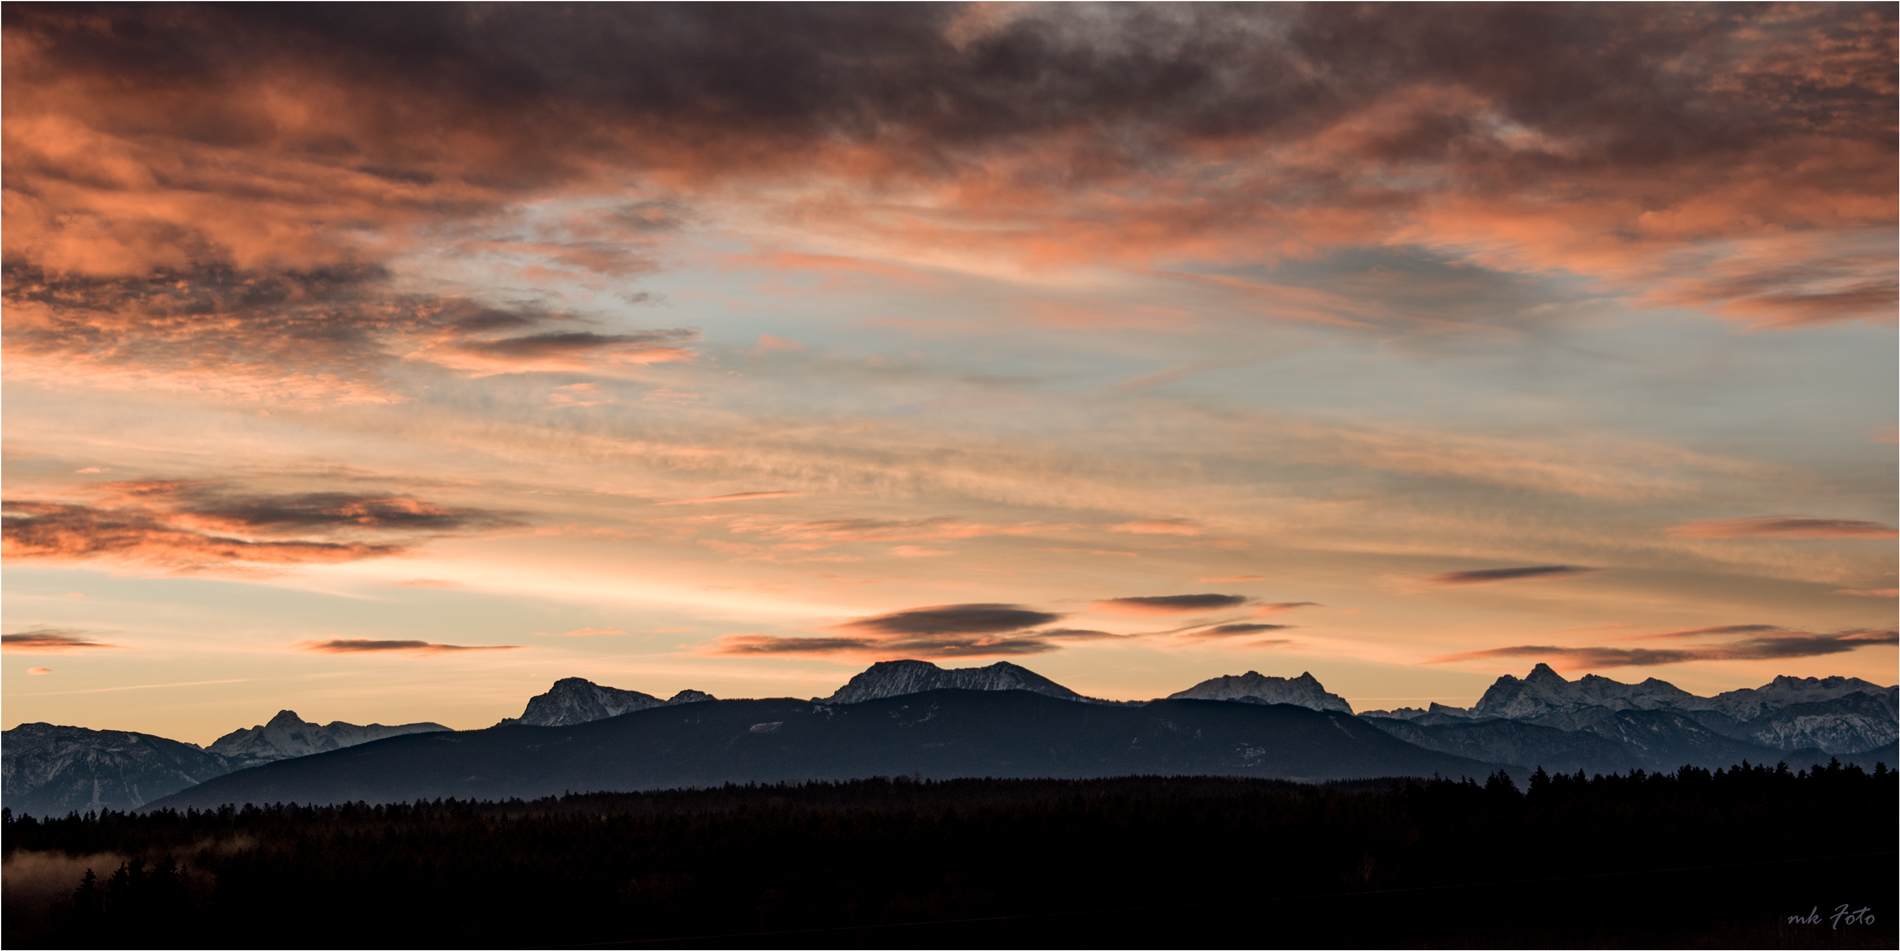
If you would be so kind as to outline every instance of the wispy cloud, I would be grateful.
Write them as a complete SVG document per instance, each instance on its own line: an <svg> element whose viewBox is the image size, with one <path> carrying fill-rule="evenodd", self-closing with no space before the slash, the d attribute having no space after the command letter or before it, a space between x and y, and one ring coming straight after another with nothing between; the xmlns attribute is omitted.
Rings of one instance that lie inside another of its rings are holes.
<svg viewBox="0 0 1900 951"><path fill-rule="evenodd" d="M511 526L512 518L476 509L448 507L408 496L326 492L270 495L246 493L220 483L148 480L107 484L89 489L98 500L84 503L15 499L4 502L4 521L0 523L0 549L8 558L77 561L100 559L148 563L182 572L229 565L283 565L344 562L399 555L425 539L463 530Z"/></svg>
<svg viewBox="0 0 1900 951"><path fill-rule="evenodd" d="M472 646L438 643L415 640L332 639L334 640L298 642L297 649L323 653L343 654L366 653L402 653L423 655L478 651L492 651L520 649L519 645Z"/></svg>
<svg viewBox="0 0 1900 951"><path fill-rule="evenodd" d="M125 649L120 646L95 640L90 633L76 630L39 627L16 633L0 635L0 647L10 652L35 654L46 653L61 653L79 650L108 649Z"/></svg>
<svg viewBox="0 0 1900 951"><path fill-rule="evenodd" d="M1593 572L1600 569L1563 565L1546 565L1451 572L1431 576L1423 580L1431 584L1452 586L1467 585L1479 585L1518 580L1545 579L1579 575Z"/></svg>
<svg viewBox="0 0 1900 951"><path fill-rule="evenodd" d="M1228 623L1192 631L1185 632L1183 636L1194 638L1228 638L1243 637L1283 630L1291 629L1290 625L1259 623Z"/></svg>
<svg viewBox="0 0 1900 951"><path fill-rule="evenodd" d="M805 493L790 491L756 491L726 494L715 496L656 502L655 505L692 505L781 498L802 497Z"/></svg>
<svg viewBox="0 0 1900 951"><path fill-rule="evenodd" d="M923 607L856 619L834 626L835 636L794 636L736 635L718 638L711 649L714 654L735 655L794 654L880 658L947 658L1031 655L1058 649L1058 641L1101 640L1116 636L1092 630L1040 628L1060 619L1061 615L1009 604L974 603Z"/></svg>
<svg viewBox="0 0 1900 951"><path fill-rule="evenodd" d="M1170 518L1131 521L1110 526L1110 531L1135 534L1197 536L1205 533L1205 528L1197 523L1186 519Z"/></svg>
<svg viewBox="0 0 1900 951"><path fill-rule="evenodd" d="M1882 539L1900 537L1900 532L1889 526L1865 520L1814 518L1791 516L1771 515L1763 516L1691 520L1668 529L1669 534L1679 537L1712 539L1754 537L1772 537L1802 539L1851 538Z"/></svg>
<svg viewBox="0 0 1900 951"><path fill-rule="evenodd" d="M1448 663L1501 658L1539 658L1577 669L1667 665L1697 661L1789 659L1840 654L1871 646L1892 645L1900 641L1895 630L1857 629L1830 634L1790 633L1746 638L1724 644L1675 649L1620 648L1599 646L1567 647L1544 645L1521 645L1454 654L1435 659L1431 663ZM1685 632L1685 636L1697 636L1701 632Z"/></svg>
<svg viewBox="0 0 1900 951"><path fill-rule="evenodd" d="M1299 602L1282 602L1259 605L1253 610L1252 615L1258 617L1277 615L1302 608L1324 606L1316 602L1303 601Z"/></svg>
<svg viewBox="0 0 1900 951"><path fill-rule="evenodd" d="M1250 601L1246 596L1219 594L1190 594L1183 595L1122 597L1095 601L1092 606L1100 610L1131 615L1161 615L1194 613L1230 609L1246 605Z"/></svg>

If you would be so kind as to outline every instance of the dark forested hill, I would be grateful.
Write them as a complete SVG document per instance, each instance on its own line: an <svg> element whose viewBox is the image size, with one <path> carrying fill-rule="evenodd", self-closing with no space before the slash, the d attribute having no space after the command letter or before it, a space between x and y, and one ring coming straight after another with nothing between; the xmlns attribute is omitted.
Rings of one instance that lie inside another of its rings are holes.
<svg viewBox="0 0 1900 951"><path fill-rule="evenodd" d="M939 690L840 706L793 700L725 700L651 709L568 727L501 726L480 731L405 736L232 773L154 803L149 808L209 808L232 802L394 802L443 797L496 799L591 791L710 786L724 783L854 779L871 776L1087 778L1144 774L1192 774L1311 780L1390 776L1484 776L1496 765L1419 748L1346 714L1288 706L1171 699L1135 708L1086 704L1020 691Z"/></svg>
<svg viewBox="0 0 1900 951"><path fill-rule="evenodd" d="M1097 780L880 780L578 795L527 802L432 801L380 806L272 806L22 819L0 810L7 874L0 938L5 947L1239 947L1896 947L1895 774L1831 766L1799 774L1780 767L1583 778L1534 772L1523 790L1500 773L1480 782L1377 780L1312 785L1230 777L1131 777Z"/></svg>

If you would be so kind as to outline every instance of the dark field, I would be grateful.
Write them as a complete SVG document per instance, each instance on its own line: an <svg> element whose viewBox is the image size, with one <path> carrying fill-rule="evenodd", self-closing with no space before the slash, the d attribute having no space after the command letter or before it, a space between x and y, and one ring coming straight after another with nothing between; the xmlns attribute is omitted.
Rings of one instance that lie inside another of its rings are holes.
<svg viewBox="0 0 1900 951"><path fill-rule="evenodd" d="M1500 775L1487 784L1403 780L1311 785L1252 779L1140 777L1104 780L893 780L578 796L532 801L260 809L6 820L6 947L801 946L1550 946L1895 947L1896 932L1896 774L1847 768L1798 774L1760 768L1534 780L1524 793Z"/></svg>

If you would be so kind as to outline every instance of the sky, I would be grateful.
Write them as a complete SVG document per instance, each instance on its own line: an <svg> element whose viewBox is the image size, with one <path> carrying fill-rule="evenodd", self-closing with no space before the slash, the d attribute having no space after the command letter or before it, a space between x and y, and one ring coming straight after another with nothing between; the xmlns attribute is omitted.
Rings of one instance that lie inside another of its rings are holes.
<svg viewBox="0 0 1900 951"><path fill-rule="evenodd" d="M1496 677L1547 663L1568 677L1659 678L1704 696L1789 675L1896 680L1896 13L1893 4L1650 5L136 6L6 5L3 137L4 603L0 720L133 730L202 743L290 708L309 720L489 726L567 675L664 697L690 687L724 697L825 696L875 660L1020 664L1094 697L1151 699L1221 674L1314 675L1358 709L1472 703Z"/></svg>

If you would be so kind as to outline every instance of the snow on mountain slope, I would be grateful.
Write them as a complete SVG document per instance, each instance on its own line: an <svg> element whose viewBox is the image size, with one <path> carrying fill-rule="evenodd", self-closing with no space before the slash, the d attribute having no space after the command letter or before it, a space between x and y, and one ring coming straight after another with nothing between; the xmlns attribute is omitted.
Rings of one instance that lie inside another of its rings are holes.
<svg viewBox="0 0 1900 951"><path fill-rule="evenodd" d="M421 732L448 731L448 727L430 721L390 726L371 724L363 726L337 721L324 725L303 721L294 711L282 710L265 724L231 732L210 745L206 751L226 758L234 769L348 747L389 737Z"/></svg>
<svg viewBox="0 0 1900 951"><path fill-rule="evenodd" d="M560 679L547 692L530 698L521 717L503 720L499 725L566 726L595 721L655 707L713 700L713 695L686 688L666 701L641 692L603 686L578 677Z"/></svg>
<svg viewBox="0 0 1900 951"><path fill-rule="evenodd" d="M928 662L915 660L877 662L853 678L822 702L841 704L854 703L939 689L955 689L988 691L1009 690L1025 690L1063 699L1076 700L1088 699L1023 667L1005 662L999 662L986 667L945 669Z"/></svg>
<svg viewBox="0 0 1900 951"><path fill-rule="evenodd" d="M1185 690L1170 695L1168 699L1235 700L1266 703L1285 703L1324 711L1328 710L1352 714L1351 706L1342 698L1329 692L1307 671L1296 678L1264 676L1252 670L1242 675L1219 677L1207 680Z"/></svg>
<svg viewBox="0 0 1900 951"><path fill-rule="evenodd" d="M1701 731L1780 751L1815 749L1832 754L1855 754L1894 743L1900 735L1899 687L1884 687L1856 678L1778 678L1762 687L1729 691L1711 698L1696 696L1654 677L1632 685L1591 674L1570 682L1544 664L1538 664L1527 677L1501 676L1469 710L1433 704L1429 711L1406 708L1394 711L1367 711L1367 717L1407 720L1425 727L1453 722L1501 719L1571 731L1592 731L1628 743L1648 742L1643 733L1658 730L1677 734L1663 749L1701 749ZM1632 730L1612 713L1680 713L1692 721L1645 721L1644 730Z"/></svg>
<svg viewBox="0 0 1900 951"><path fill-rule="evenodd" d="M189 744L140 733L28 722L0 734L0 799L17 814L60 817L71 811L130 810L232 770L226 759Z"/></svg>

